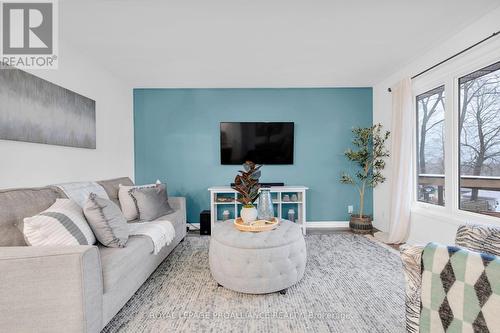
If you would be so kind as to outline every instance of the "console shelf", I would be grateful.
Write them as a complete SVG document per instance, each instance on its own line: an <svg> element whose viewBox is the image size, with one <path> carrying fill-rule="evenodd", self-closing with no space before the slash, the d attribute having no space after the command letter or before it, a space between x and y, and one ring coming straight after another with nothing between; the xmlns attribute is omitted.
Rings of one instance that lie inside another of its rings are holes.
<svg viewBox="0 0 500 333"><path fill-rule="evenodd" d="M288 219L288 210L292 208L295 212L295 222L299 224L302 230L303 234L306 234L306 192L308 188L304 186L274 186L269 188L271 193L272 198L275 211L275 216L280 219ZM230 214L230 219L239 217L239 213L242 206L237 200L238 193L229 186L215 186L208 189L210 193L211 226L213 231L214 224L222 220L222 215L224 210L228 210ZM294 195L296 196L295 200L291 200Z"/></svg>

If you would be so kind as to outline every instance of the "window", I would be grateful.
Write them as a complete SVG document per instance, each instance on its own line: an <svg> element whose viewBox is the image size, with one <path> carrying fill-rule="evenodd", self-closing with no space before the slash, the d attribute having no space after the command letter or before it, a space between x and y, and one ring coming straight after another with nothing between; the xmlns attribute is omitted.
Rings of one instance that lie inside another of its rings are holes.
<svg viewBox="0 0 500 333"><path fill-rule="evenodd" d="M500 62L492 65L459 78L459 132L460 154L459 205L460 209L500 217L500 209L499 205L500 197Z"/></svg>
<svg viewBox="0 0 500 333"><path fill-rule="evenodd" d="M444 206L445 165L444 164L444 128L445 108L444 104L445 92L444 85L427 92L416 96L417 118L417 168L418 172L417 177L417 200L423 202Z"/></svg>

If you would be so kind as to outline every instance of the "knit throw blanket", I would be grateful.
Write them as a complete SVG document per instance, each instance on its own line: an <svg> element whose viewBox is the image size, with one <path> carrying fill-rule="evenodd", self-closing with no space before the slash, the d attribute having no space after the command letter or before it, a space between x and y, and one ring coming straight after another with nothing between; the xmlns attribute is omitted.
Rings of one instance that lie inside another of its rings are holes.
<svg viewBox="0 0 500 333"><path fill-rule="evenodd" d="M453 246L445 246L430 242L425 248L422 257L422 275L420 332L500 332L500 257L484 254Z"/></svg>
<svg viewBox="0 0 500 333"><path fill-rule="evenodd" d="M161 221L156 221L140 223L128 223L130 235L134 235L145 236L150 238L153 244L153 252L156 256L162 249L162 248L170 244L175 237L175 230L171 222L167 221L159 220Z"/></svg>

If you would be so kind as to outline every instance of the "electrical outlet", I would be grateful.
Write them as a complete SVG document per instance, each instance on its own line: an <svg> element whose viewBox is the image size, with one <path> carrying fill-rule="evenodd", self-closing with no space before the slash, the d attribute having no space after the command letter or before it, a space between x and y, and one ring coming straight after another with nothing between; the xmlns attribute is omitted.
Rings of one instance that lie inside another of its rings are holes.
<svg viewBox="0 0 500 333"><path fill-rule="evenodd" d="M348 205L348 213L351 214L353 213L353 205Z"/></svg>

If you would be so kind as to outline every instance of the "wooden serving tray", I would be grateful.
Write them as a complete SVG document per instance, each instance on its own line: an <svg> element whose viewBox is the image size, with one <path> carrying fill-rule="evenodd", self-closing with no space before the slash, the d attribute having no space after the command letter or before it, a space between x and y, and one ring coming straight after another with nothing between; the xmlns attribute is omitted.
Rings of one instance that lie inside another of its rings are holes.
<svg viewBox="0 0 500 333"><path fill-rule="evenodd" d="M272 230L279 226L279 221L276 217L271 221L262 220L258 220L253 222L249 225L244 223L240 216L234 220L234 225L237 229L241 231L254 232L260 232Z"/></svg>

